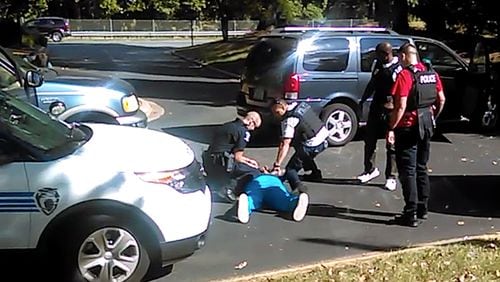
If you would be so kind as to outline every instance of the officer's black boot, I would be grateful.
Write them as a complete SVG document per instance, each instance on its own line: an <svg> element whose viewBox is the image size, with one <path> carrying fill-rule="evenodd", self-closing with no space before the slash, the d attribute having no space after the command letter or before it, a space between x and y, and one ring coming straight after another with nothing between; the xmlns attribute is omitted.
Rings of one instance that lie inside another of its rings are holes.
<svg viewBox="0 0 500 282"><path fill-rule="evenodd" d="M411 227L418 227L419 223L416 213L404 213L401 215L399 215L395 217L394 222L399 225Z"/></svg>
<svg viewBox="0 0 500 282"><path fill-rule="evenodd" d="M428 217L428 210L424 205L420 205L419 203L417 211L417 218L420 219L426 220Z"/></svg>

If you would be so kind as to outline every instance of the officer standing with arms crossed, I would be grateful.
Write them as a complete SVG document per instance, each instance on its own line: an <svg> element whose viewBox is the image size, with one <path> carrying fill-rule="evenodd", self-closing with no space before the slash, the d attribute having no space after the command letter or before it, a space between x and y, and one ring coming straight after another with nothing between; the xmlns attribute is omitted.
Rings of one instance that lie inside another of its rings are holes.
<svg viewBox="0 0 500 282"><path fill-rule="evenodd" d="M391 91L397 76L403 69L397 57L393 57L392 47L389 42L381 42L376 47L376 59L370 80L361 99L360 104L361 108L366 100L373 94L373 99L371 103L369 113L364 141L364 171L357 178L361 183L365 183L380 175L379 169L375 167L377 138L381 132L386 132L389 120L389 115L393 107ZM396 176L397 171L394 144L386 143L386 165L385 174L386 180L385 189L394 191L397 185Z"/></svg>
<svg viewBox="0 0 500 282"><path fill-rule="evenodd" d="M288 153L290 146L294 146L295 152L287 164L285 174L285 179L289 181L291 188L300 192L306 192L307 188L300 180L298 173L303 167L306 170L312 170L311 174L304 176L304 180L318 181L322 179L322 175L314 160L316 156L327 148L327 140L329 133L324 124L311 107L311 106L303 102L298 103L294 102L289 105L284 99L277 99L271 109L274 115L281 120L281 139L277 155L272 170L280 175L282 171L282 164Z"/></svg>
<svg viewBox="0 0 500 282"><path fill-rule="evenodd" d="M244 150L251 137L250 131L252 131L260 126L262 122L260 116L257 112L251 111L242 119L238 118L233 121L224 124L216 130L214 137L208 149L202 155L204 167L207 174L207 181L210 187L221 192L226 199L232 202L236 200L235 190L237 186L237 181L241 176L249 174L254 176L261 173L257 161L244 155Z"/></svg>
<svg viewBox="0 0 500 282"><path fill-rule="evenodd" d="M428 201L430 190L430 185L427 170L427 164L430 153L430 140L434 130L435 120L444 107L445 98L441 81L437 73L418 61L417 50L413 44L407 43L400 47L399 53L404 69L398 76L392 91L394 99L394 110L391 114L387 136L387 143L395 144L397 165L405 203L402 215L395 217L395 223L406 226L417 227L420 219L427 219Z"/></svg>

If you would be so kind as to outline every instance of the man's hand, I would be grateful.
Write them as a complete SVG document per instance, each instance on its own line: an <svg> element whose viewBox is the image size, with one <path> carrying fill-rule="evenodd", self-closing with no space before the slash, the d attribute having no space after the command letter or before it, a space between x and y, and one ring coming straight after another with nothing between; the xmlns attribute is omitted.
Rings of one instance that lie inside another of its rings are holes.
<svg viewBox="0 0 500 282"><path fill-rule="evenodd" d="M395 135L393 130L389 130L387 133L386 138L387 143L393 145L394 145L395 141Z"/></svg>
<svg viewBox="0 0 500 282"><path fill-rule="evenodd" d="M248 165L254 168L259 169L259 165L258 162L252 159L247 159L246 161L247 165Z"/></svg>

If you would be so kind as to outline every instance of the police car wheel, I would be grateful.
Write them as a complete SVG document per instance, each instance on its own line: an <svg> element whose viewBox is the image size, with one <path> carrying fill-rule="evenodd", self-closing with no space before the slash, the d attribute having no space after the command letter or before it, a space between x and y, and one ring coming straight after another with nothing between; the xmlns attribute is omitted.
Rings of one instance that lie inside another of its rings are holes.
<svg viewBox="0 0 500 282"><path fill-rule="evenodd" d="M67 281L141 281L148 271L150 260L148 252L141 242L138 236L129 225L111 216L103 215L97 215L85 220L78 220L78 224L70 228L64 228L56 240L55 253L59 256L55 259L60 265L62 280Z"/></svg>
<svg viewBox="0 0 500 282"><path fill-rule="evenodd" d="M330 146L342 146L346 144L352 140L355 136L358 128L358 119L356 114L352 108L347 105L339 103L334 103L324 108L321 115L322 119L330 133L328 140Z"/></svg>
<svg viewBox="0 0 500 282"><path fill-rule="evenodd" d="M111 116L102 113L88 112L82 112L84 113L79 113L67 118L65 121L70 123L75 122L85 122L96 123L113 124L117 125L118 123L116 119Z"/></svg>

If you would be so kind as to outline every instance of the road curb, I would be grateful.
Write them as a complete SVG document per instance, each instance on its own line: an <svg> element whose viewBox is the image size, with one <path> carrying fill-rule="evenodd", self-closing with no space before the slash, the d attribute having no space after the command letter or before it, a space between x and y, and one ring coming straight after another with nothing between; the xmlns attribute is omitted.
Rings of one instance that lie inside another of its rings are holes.
<svg viewBox="0 0 500 282"><path fill-rule="evenodd" d="M424 250L439 246L468 241L483 239L494 239L500 237L500 232L471 236L467 236L432 242L430 243L417 244L400 250L383 252L383 251L365 253L360 255L352 256L338 259L322 261L306 265L301 265L284 269L273 270L244 276L226 279L212 280L212 282L232 282L249 281L257 279L276 278L299 272L305 272L320 268L338 267L349 264L366 261L372 259L383 258L394 255L402 254L415 251Z"/></svg>
<svg viewBox="0 0 500 282"><path fill-rule="evenodd" d="M151 122L159 118L164 115L165 111L165 109L156 103L152 101L141 98L139 98L140 108L146 115L148 119L148 122Z"/></svg>
<svg viewBox="0 0 500 282"><path fill-rule="evenodd" d="M229 76L236 79L239 79L240 77L239 75L231 72L227 71L214 67L207 63L200 60L195 59L179 54L174 50L170 51L171 55L172 55L177 57L188 62L194 63L201 66L201 67L205 67L212 70Z"/></svg>

